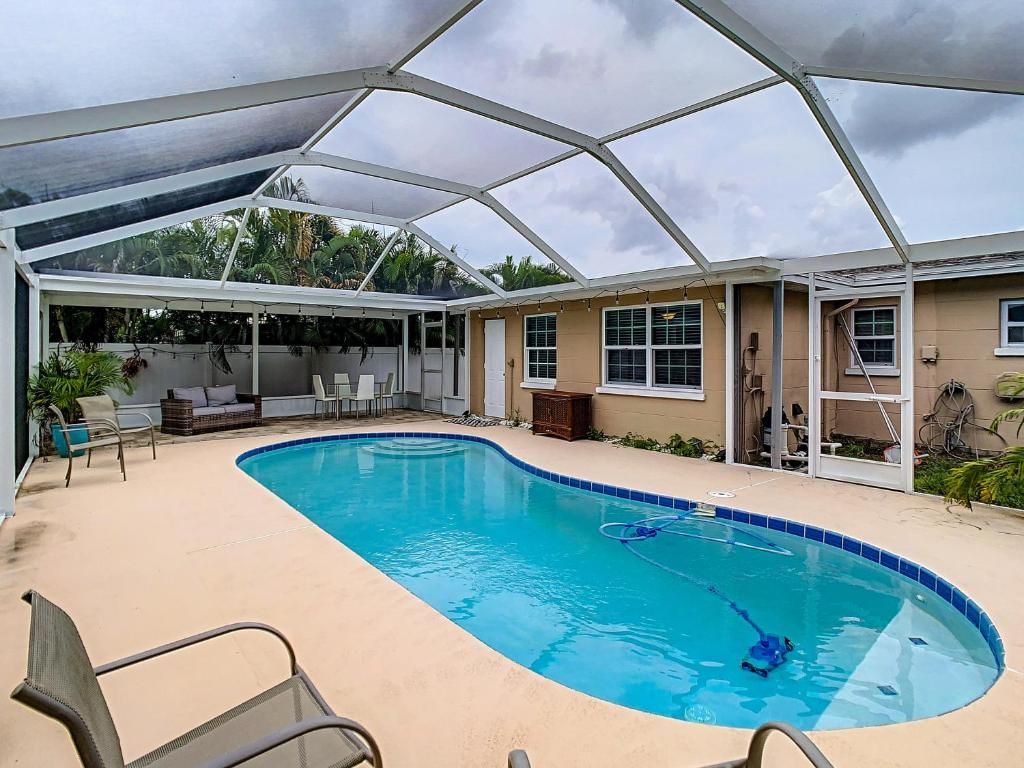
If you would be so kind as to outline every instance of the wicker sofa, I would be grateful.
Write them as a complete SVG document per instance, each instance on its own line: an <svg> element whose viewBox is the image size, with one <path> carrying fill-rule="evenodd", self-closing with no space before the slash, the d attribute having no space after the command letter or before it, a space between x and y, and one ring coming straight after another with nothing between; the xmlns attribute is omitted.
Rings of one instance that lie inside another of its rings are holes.
<svg viewBox="0 0 1024 768"><path fill-rule="evenodd" d="M262 404L260 395L236 393L234 384L216 387L174 388L168 391L168 397L161 400L161 431L168 434L187 436L197 434L262 425Z"/></svg>

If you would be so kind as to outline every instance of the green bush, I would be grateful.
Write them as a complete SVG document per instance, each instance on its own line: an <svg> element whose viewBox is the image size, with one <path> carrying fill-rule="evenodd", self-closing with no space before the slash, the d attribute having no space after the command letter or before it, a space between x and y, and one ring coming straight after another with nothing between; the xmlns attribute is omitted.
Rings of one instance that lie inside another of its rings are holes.
<svg viewBox="0 0 1024 768"><path fill-rule="evenodd" d="M636 448L644 450L659 451L663 448L656 439L641 436L631 432L621 438L620 444L624 446Z"/></svg>
<svg viewBox="0 0 1024 768"><path fill-rule="evenodd" d="M587 432L586 439L596 441L603 441L607 440L607 435L603 431L592 426L589 426Z"/></svg>
<svg viewBox="0 0 1024 768"><path fill-rule="evenodd" d="M665 446L668 451L674 455L692 458L701 458L704 454L704 447L702 441L695 437L685 440L677 433L671 436Z"/></svg>

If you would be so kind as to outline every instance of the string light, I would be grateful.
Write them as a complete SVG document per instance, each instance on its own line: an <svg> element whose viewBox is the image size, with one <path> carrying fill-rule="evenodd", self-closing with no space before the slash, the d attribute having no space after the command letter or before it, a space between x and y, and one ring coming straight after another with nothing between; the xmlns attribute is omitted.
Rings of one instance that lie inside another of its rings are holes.
<svg viewBox="0 0 1024 768"><path fill-rule="evenodd" d="M201 303L200 312L203 313L205 312L205 302L201 301Z"/></svg>
<svg viewBox="0 0 1024 768"><path fill-rule="evenodd" d="M646 292L645 293L645 304L649 304L650 303L649 298L650 300L649 292L650 291Z"/></svg>
<svg viewBox="0 0 1024 768"><path fill-rule="evenodd" d="M618 305L619 305L619 292L617 289L615 296L615 304Z"/></svg>
<svg viewBox="0 0 1024 768"><path fill-rule="evenodd" d="M299 305L297 310L297 314L301 315L302 313L302 307L303 306Z"/></svg>
<svg viewBox="0 0 1024 768"><path fill-rule="evenodd" d="M230 309L234 310L233 309L235 308L235 302L233 299L230 304Z"/></svg>
<svg viewBox="0 0 1024 768"><path fill-rule="evenodd" d="M590 312L592 311L591 299L588 298L586 302L587 306L587 311Z"/></svg>
<svg viewBox="0 0 1024 768"><path fill-rule="evenodd" d="M560 307L559 312L562 313L564 312L564 302L560 301Z"/></svg>

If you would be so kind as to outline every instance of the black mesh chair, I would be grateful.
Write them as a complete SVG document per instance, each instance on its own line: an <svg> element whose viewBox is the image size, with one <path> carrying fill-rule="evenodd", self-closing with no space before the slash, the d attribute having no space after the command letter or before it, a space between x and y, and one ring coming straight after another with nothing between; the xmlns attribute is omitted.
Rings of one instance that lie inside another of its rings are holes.
<svg viewBox="0 0 1024 768"><path fill-rule="evenodd" d="M348 768L366 762L381 768L381 755L372 736L358 723L336 716L297 663L291 645L279 631L259 623L241 623L225 626L94 668L72 620L65 612L33 590L22 596L32 607L27 676L11 695L14 699L60 722L68 729L84 768L229 768L243 765L249 768ZM277 685L132 762L125 764L117 732L97 677L242 629L267 632L279 638L288 652L291 676Z"/></svg>

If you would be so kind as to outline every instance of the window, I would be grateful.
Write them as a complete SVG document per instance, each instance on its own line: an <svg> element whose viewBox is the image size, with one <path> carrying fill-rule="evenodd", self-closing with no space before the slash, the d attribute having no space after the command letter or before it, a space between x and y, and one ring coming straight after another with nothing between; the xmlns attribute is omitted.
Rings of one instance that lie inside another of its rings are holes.
<svg viewBox="0 0 1024 768"><path fill-rule="evenodd" d="M604 311L604 382L606 386L654 389L680 389L699 390L702 385L702 302L696 301L670 305L622 309L610 308Z"/></svg>
<svg viewBox="0 0 1024 768"><path fill-rule="evenodd" d="M895 307L871 307L853 310L853 328L852 333L856 347L866 368L879 367L895 367L896 344ZM851 365L856 367L856 360L852 359Z"/></svg>
<svg viewBox="0 0 1024 768"><path fill-rule="evenodd" d="M1024 299L1014 299L1001 301L1000 326L1000 346L1004 348L1014 347L1019 349L1020 353L1024 354ZM1019 351L1015 348L1014 353Z"/></svg>
<svg viewBox="0 0 1024 768"><path fill-rule="evenodd" d="M557 360L556 337L557 314L528 315L524 319L524 338L526 366L526 382L554 382L557 377Z"/></svg>

